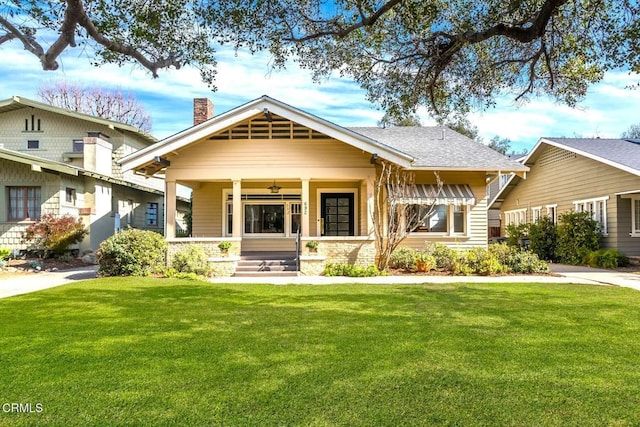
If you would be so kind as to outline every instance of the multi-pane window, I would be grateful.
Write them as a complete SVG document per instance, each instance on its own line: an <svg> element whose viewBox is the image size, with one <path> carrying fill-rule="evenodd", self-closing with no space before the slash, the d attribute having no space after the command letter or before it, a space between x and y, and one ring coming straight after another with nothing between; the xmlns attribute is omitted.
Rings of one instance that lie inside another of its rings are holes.
<svg viewBox="0 0 640 427"><path fill-rule="evenodd" d="M7 187L8 211L8 221L27 220L34 220L40 217L41 211L41 191L40 187Z"/></svg>
<svg viewBox="0 0 640 427"><path fill-rule="evenodd" d="M146 225L149 226L157 226L158 224L158 203L149 202L148 204L147 202L146 217Z"/></svg>
<svg viewBox="0 0 640 427"><path fill-rule="evenodd" d="M450 205L441 204L433 206L427 205L411 205L410 216L417 218L418 226L413 230L414 232L443 233L464 233L466 221L466 209L464 205Z"/></svg>
<svg viewBox="0 0 640 427"><path fill-rule="evenodd" d="M607 234L607 204L608 196L603 197L577 201L573 202L575 212L589 212L593 219L600 224L600 230L603 234Z"/></svg>
<svg viewBox="0 0 640 427"><path fill-rule="evenodd" d="M527 209L517 209L519 210L506 211L504 212L505 220L505 225L514 225L516 226L521 224L525 224L527 221Z"/></svg>
<svg viewBox="0 0 640 427"><path fill-rule="evenodd" d="M532 210L532 219L533 223L534 223L538 222L541 216L542 207L533 207Z"/></svg>
<svg viewBox="0 0 640 427"><path fill-rule="evenodd" d="M631 236L636 237L640 237L640 198L632 198L631 201L631 215L632 223Z"/></svg>
<svg viewBox="0 0 640 427"><path fill-rule="evenodd" d="M301 225L301 203L290 203L291 227L291 234L293 235L297 233L298 229Z"/></svg>

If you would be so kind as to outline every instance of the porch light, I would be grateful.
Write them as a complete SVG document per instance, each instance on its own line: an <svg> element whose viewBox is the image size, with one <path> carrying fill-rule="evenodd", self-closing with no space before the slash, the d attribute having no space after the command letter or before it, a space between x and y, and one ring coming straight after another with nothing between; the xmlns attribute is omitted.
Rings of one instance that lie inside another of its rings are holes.
<svg viewBox="0 0 640 427"><path fill-rule="evenodd" d="M272 192L270 193L276 194L280 192L278 191L282 188L279 186L277 186L275 180L274 181L273 185L268 187L268 189Z"/></svg>

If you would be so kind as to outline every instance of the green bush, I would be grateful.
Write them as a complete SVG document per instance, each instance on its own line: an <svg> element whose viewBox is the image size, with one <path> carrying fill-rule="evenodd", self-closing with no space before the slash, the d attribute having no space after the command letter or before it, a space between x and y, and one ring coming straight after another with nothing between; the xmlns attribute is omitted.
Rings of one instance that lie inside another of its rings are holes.
<svg viewBox="0 0 640 427"><path fill-rule="evenodd" d="M202 276L209 276L211 272L211 268L209 264L207 255L202 247L194 245L190 245L185 248L174 255L172 262L172 267L178 272L187 274L191 273Z"/></svg>
<svg viewBox="0 0 640 427"><path fill-rule="evenodd" d="M579 265L591 251L598 251L600 234L599 229L599 223L592 219L590 212L570 212L560 215L559 220L556 251L556 259L560 262L573 265Z"/></svg>
<svg viewBox="0 0 640 427"><path fill-rule="evenodd" d="M167 244L163 236L155 232L135 229L127 229L111 236L101 244L97 254L97 260L99 265L98 274L102 276L144 276L161 271L164 267L166 256Z"/></svg>
<svg viewBox="0 0 640 427"><path fill-rule="evenodd" d="M46 258L52 255L61 255L73 244L80 242L88 232L85 228L81 219L68 215L57 217L51 214L43 214L39 220L28 226L23 234L23 241L29 244L30 249L41 253Z"/></svg>
<svg viewBox="0 0 640 427"><path fill-rule="evenodd" d="M512 255L507 266L511 272L524 274L539 273L548 273L550 270L547 262L540 260L536 254L530 251L516 250Z"/></svg>
<svg viewBox="0 0 640 427"><path fill-rule="evenodd" d="M358 277L372 277L384 275L375 265L365 266L357 264L331 263L326 265L323 274L326 276L335 276Z"/></svg>
<svg viewBox="0 0 640 427"><path fill-rule="evenodd" d="M585 256L584 263L591 267L613 269L620 267L628 266L630 263L629 258L627 257L617 250L613 249L601 249L596 251L591 252Z"/></svg>
<svg viewBox="0 0 640 427"><path fill-rule="evenodd" d="M436 261L436 267L443 270L447 271L451 271L453 262L456 256L456 251L445 245L437 242L438 243L427 243L425 249L425 253L434 257Z"/></svg>
<svg viewBox="0 0 640 427"><path fill-rule="evenodd" d="M511 246L504 242L500 243L490 244L488 248L489 253L493 255L501 264L508 266L512 257L519 250L517 247Z"/></svg>
<svg viewBox="0 0 640 427"><path fill-rule="evenodd" d="M536 223L529 225L528 236L530 241L529 248L532 252L536 253L540 259L554 262L557 243L557 228L552 219L546 216L540 217Z"/></svg>
<svg viewBox="0 0 640 427"><path fill-rule="evenodd" d="M0 247L0 261L4 261L9 259L11 256L13 251L9 248L4 247Z"/></svg>
<svg viewBox="0 0 640 427"><path fill-rule="evenodd" d="M528 224L522 224L518 225L510 224L505 227L507 235L507 243L509 246L520 247L522 239L526 238L528 235Z"/></svg>
<svg viewBox="0 0 640 427"><path fill-rule="evenodd" d="M399 247L394 251L389 259L389 267L396 269L402 269L406 271L411 271L415 270L416 266L416 252L414 249L406 247Z"/></svg>

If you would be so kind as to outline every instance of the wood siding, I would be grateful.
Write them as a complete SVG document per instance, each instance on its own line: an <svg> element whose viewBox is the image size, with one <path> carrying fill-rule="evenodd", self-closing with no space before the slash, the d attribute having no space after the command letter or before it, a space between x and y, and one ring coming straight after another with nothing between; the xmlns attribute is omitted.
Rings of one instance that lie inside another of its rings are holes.
<svg viewBox="0 0 640 427"><path fill-rule="evenodd" d="M575 201L608 196L607 205L607 221L608 235L602 238L603 247L618 248L628 255L640 255L640 238L630 239L628 234L631 232L630 219L631 212L630 203L626 203L615 194L620 192L640 190L640 177L636 176L613 167L559 148L547 145L543 148L540 156L527 175L527 179L523 180L506 196L501 208L504 220L504 211L527 209L527 219L530 223L532 216L532 207L542 206L542 214L546 213L545 205L557 204L557 215L573 210ZM503 221L502 234L506 223Z"/></svg>

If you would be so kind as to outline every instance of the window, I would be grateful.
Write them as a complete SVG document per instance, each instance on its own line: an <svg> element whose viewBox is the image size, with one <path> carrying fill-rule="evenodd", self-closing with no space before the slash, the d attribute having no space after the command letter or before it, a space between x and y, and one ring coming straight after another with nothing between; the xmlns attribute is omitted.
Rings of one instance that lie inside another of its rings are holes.
<svg viewBox="0 0 640 427"><path fill-rule="evenodd" d="M291 229L291 235L295 235L297 232L299 227L301 227L301 203L290 203Z"/></svg>
<svg viewBox="0 0 640 427"><path fill-rule="evenodd" d="M600 224L600 230L603 234L607 234L607 204L608 196L598 198L582 200L573 202L575 212L589 212L592 218Z"/></svg>
<svg viewBox="0 0 640 427"><path fill-rule="evenodd" d="M76 189L67 187L65 190L65 199L66 203L70 204L75 205L76 197Z"/></svg>
<svg viewBox="0 0 640 427"><path fill-rule="evenodd" d="M547 205L546 208L547 216L552 220L553 224L557 224L557 204L553 204L555 205Z"/></svg>
<svg viewBox="0 0 640 427"><path fill-rule="evenodd" d="M532 210L532 222L535 223L540 219L541 215L542 208L540 207L533 207Z"/></svg>
<svg viewBox="0 0 640 427"><path fill-rule="evenodd" d="M31 149L29 150L35 149L39 149L39 140L28 140L27 143L27 149Z"/></svg>
<svg viewBox="0 0 640 427"><path fill-rule="evenodd" d="M632 224L630 236L634 237L640 237L640 198L631 198L631 218Z"/></svg>
<svg viewBox="0 0 640 427"><path fill-rule="evenodd" d="M77 139L79 140L73 140L73 146L72 146L74 154L75 153L79 153L83 152L84 148L84 141L81 139Z"/></svg>
<svg viewBox="0 0 640 427"><path fill-rule="evenodd" d="M516 226L521 224L525 224L527 221L527 208L522 209L507 211L504 212L505 220L505 225L514 225Z"/></svg>
<svg viewBox="0 0 640 427"><path fill-rule="evenodd" d="M284 204L275 205L267 204L244 204L244 216L245 228L244 232L250 234L257 234L270 233L277 234L284 233Z"/></svg>
<svg viewBox="0 0 640 427"><path fill-rule="evenodd" d="M418 220L419 225L413 232L444 233L452 234L456 233L460 234L465 233L466 223L466 206L449 205L441 204L439 205L411 205L411 216L416 215Z"/></svg>
<svg viewBox="0 0 640 427"><path fill-rule="evenodd" d="M40 217L41 199L41 192L40 187L7 187L8 199L8 221L30 220L34 220Z"/></svg>
<svg viewBox="0 0 640 427"><path fill-rule="evenodd" d="M151 203L147 203L146 218L146 225L149 226L157 226L158 224L158 203L153 203L149 202Z"/></svg>

